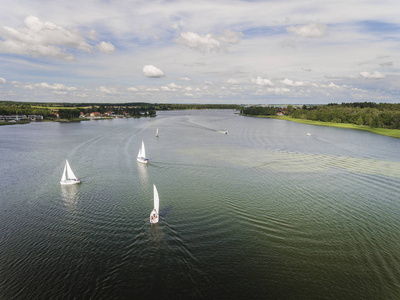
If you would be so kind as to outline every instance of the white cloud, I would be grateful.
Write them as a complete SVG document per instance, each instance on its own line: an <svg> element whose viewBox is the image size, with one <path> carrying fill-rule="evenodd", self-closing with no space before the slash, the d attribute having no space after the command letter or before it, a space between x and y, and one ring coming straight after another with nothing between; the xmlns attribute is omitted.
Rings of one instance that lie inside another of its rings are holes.
<svg viewBox="0 0 400 300"><path fill-rule="evenodd" d="M278 95L290 92L291 90L287 88L283 88L277 87L271 88L269 87L268 86L267 91L274 94L278 94Z"/></svg>
<svg viewBox="0 0 400 300"><path fill-rule="evenodd" d="M264 79L259 76L255 78L251 78L251 82L261 86L272 86L275 84L273 83L272 82L272 81L268 79Z"/></svg>
<svg viewBox="0 0 400 300"><path fill-rule="evenodd" d="M321 37L325 35L325 31L327 26L325 24L315 23L311 23L306 25L300 26L293 26L286 28L288 32L303 37L309 37L313 38L317 37Z"/></svg>
<svg viewBox="0 0 400 300"><path fill-rule="evenodd" d="M117 91L113 88L108 88L104 86L100 86L97 90L98 92L111 95L112 94L117 94Z"/></svg>
<svg viewBox="0 0 400 300"><path fill-rule="evenodd" d="M0 83L2 84L6 84L6 79L2 78L0 78Z"/></svg>
<svg viewBox="0 0 400 300"><path fill-rule="evenodd" d="M143 68L143 72L144 76L151 78L157 78L164 77L164 72L156 67L152 65L145 65Z"/></svg>
<svg viewBox="0 0 400 300"><path fill-rule="evenodd" d="M174 83L170 83L170 84L163 86L160 88L162 91L177 91L177 90L182 88L182 87Z"/></svg>
<svg viewBox="0 0 400 300"><path fill-rule="evenodd" d="M226 82L234 85L237 85L238 83L238 81L234 79L230 79Z"/></svg>
<svg viewBox="0 0 400 300"><path fill-rule="evenodd" d="M329 88L334 89L340 89L340 86L336 85L335 83L331 82L328 86Z"/></svg>
<svg viewBox="0 0 400 300"><path fill-rule="evenodd" d="M289 86L293 87L298 86L302 86L305 84L302 82L297 82L299 81L293 82L295 81L285 78L287 79L285 79L280 82L286 86Z"/></svg>
<svg viewBox="0 0 400 300"><path fill-rule="evenodd" d="M99 50L100 52L108 54L111 54L115 52L115 48L113 44L111 43L102 41L101 43L100 43L96 46Z"/></svg>
<svg viewBox="0 0 400 300"><path fill-rule="evenodd" d="M227 51L228 47L239 42L241 38L242 33L235 32L231 30L226 30L220 36L213 34L200 35L194 32L184 32L180 33L180 37L174 40L176 43L187 47L194 50L204 53L209 53L214 52L218 53Z"/></svg>
<svg viewBox="0 0 400 300"><path fill-rule="evenodd" d="M191 81L191 79L186 76L184 77L179 78L180 81Z"/></svg>
<svg viewBox="0 0 400 300"><path fill-rule="evenodd" d="M125 90L132 92L135 92L140 91L136 88L134 87L130 87Z"/></svg>
<svg viewBox="0 0 400 300"><path fill-rule="evenodd" d="M382 79L386 77L381 73L377 71L373 72L374 73L370 73L366 71L360 73L360 76L367 79Z"/></svg>
<svg viewBox="0 0 400 300"><path fill-rule="evenodd" d="M52 90L65 91L74 91L78 88L74 87L68 87L62 84L56 83L55 83L52 85L45 82L44 82L33 85L36 87Z"/></svg>
<svg viewBox="0 0 400 300"><path fill-rule="evenodd" d="M4 26L2 32L3 41L0 41L0 52L5 53L10 53L23 55L27 55L56 58L70 61L74 60L74 56L67 52L67 47L75 48L83 51L90 52L92 48L76 30L67 30L51 22L43 22L38 18L34 16L28 16L25 20L26 27L18 29L13 28L8 26Z"/></svg>

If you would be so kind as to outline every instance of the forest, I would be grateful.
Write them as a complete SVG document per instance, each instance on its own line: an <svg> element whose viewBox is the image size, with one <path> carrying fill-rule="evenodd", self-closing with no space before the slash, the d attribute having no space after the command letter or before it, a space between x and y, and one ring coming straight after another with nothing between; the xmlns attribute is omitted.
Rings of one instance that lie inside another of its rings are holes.
<svg viewBox="0 0 400 300"><path fill-rule="evenodd" d="M373 128L400 129L400 104L377 103L371 102L356 102L354 103L341 103L343 104L332 103L325 105L314 105L298 107L297 108L292 105L288 105L286 109L283 110L284 114L293 118L317 121L339 123L346 123L369 126ZM243 108L241 113L247 115L262 115L269 116L276 115L279 109L275 107L251 107L249 108Z"/></svg>

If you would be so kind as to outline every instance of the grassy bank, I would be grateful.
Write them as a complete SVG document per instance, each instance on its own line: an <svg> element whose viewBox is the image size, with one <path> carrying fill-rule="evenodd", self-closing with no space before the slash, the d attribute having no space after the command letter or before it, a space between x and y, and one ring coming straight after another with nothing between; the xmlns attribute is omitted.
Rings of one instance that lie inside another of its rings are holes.
<svg viewBox="0 0 400 300"><path fill-rule="evenodd" d="M362 125L358 125L347 123L337 123L329 122L315 121L303 119L299 119L293 118L286 116L252 116L255 117L262 117L278 119L284 120L301 123L305 124L321 126L326 126L342 128L362 130L370 132L395 138L400 138L400 130L392 129L377 128L373 128L369 126Z"/></svg>

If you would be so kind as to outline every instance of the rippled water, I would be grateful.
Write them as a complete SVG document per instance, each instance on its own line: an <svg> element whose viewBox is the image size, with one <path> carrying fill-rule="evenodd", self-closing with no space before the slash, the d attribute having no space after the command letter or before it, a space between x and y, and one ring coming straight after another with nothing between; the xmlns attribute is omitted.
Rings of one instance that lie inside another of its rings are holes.
<svg viewBox="0 0 400 300"><path fill-rule="evenodd" d="M315 299L399 299L400 289L400 140L353 130L313 126L278 120L242 117L231 111L206 111L159 112L157 118L92 121L72 124L42 123L0 127L0 299L128 299L146 297L168 298ZM59 182L66 157L83 184L76 186L60 186ZM152 183L157 186L160 197L160 224L150 225L148 218L152 208ZM138 164L135 158L143 139L150 161L149 165ZM155 137L156 128L160 129L160 138Z"/></svg>

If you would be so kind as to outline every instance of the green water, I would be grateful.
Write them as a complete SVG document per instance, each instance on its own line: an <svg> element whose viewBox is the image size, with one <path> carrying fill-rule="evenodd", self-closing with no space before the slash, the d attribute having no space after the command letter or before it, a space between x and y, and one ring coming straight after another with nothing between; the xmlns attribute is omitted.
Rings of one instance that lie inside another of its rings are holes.
<svg viewBox="0 0 400 300"><path fill-rule="evenodd" d="M234 111L187 111L159 112L157 118L106 120L70 124L44 123L0 127L0 299L137 299L152 296L163 299L256 299L398 299L400 291L400 140L360 131L307 125L278 120L240 117ZM62 187L59 183L66 158L82 182L79 186ZM160 223L150 226L149 215L152 209L152 184L157 186L160 198ZM150 165L140 164L135 160L143 139ZM161 136L155 138L157 127Z"/></svg>

